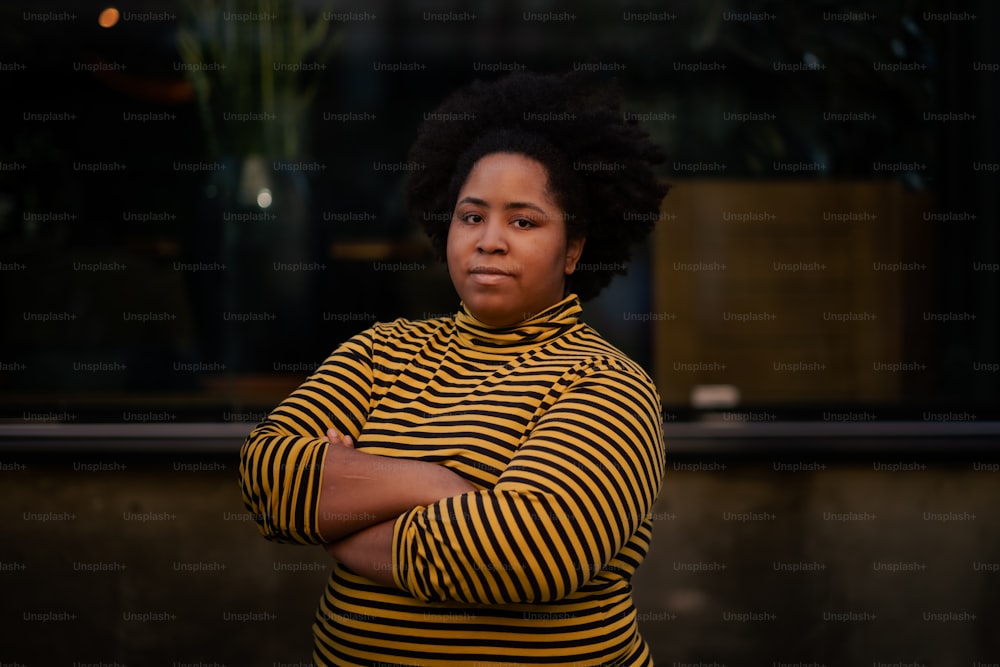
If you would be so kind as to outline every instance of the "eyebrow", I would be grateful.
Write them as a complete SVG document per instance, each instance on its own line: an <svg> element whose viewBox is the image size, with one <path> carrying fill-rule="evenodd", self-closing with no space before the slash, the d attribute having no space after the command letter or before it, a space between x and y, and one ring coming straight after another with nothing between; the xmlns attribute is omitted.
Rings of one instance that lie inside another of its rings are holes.
<svg viewBox="0 0 1000 667"><path fill-rule="evenodd" d="M534 204L527 202L509 202L504 205L504 210L532 209L546 216L546 211ZM488 202L479 198L467 196L461 199L457 204L469 203L484 207L489 208Z"/></svg>

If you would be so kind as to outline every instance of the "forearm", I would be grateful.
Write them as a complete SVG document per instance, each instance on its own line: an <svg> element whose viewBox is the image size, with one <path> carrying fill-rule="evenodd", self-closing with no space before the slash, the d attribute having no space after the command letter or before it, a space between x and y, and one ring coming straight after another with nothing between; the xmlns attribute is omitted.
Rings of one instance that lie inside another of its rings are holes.
<svg viewBox="0 0 1000 667"><path fill-rule="evenodd" d="M392 546L395 518L359 531L345 538L331 544L325 545L327 552L356 574L363 576L378 584L394 587Z"/></svg>
<svg viewBox="0 0 1000 667"><path fill-rule="evenodd" d="M495 488L448 499L403 515L394 526L393 558L399 586L416 598L428 602L447 602L497 604L550 602L564 598L590 579L611 558L614 547L598 516L608 511L609 507L585 506L554 494L522 488Z"/></svg>
<svg viewBox="0 0 1000 667"><path fill-rule="evenodd" d="M474 486L452 471L440 465L421 461L390 458L368 454L348 447L329 446L325 455L319 495L317 523L319 531L326 542L334 542L361 529L388 521L415 507L432 504L440 499L476 490Z"/></svg>

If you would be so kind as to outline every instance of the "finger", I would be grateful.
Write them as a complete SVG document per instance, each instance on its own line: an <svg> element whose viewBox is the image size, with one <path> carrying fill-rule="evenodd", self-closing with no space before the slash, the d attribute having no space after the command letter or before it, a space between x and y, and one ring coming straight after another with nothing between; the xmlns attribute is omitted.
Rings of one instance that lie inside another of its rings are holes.
<svg viewBox="0 0 1000 667"><path fill-rule="evenodd" d="M342 445L353 449L354 445L350 435L344 437L334 426L327 430L327 437L330 443Z"/></svg>

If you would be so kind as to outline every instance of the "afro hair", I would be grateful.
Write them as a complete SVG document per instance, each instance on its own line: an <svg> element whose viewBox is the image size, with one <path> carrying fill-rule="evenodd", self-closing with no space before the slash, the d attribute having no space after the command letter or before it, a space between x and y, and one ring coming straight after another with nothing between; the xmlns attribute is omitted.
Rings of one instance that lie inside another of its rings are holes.
<svg viewBox="0 0 1000 667"><path fill-rule="evenodd" d="M567 231L570 238L588 238L574 274L567 277L567 292L574 292L584 301L596 296L616 274L625 274L633 246L649 235L660 215L660 205L670 186L656 176L652 166L664 161L663 154L639 125L622 113L618 91L592 72L575 71L560 75L517 72L492 81L476 81L450 95L434 112L425 115L409 155L410 163L420 166L410 173L407 185L407 212L413 221L423 226L438 256L445 258L447 237L457 196L474 164L483 156L499 152L520 153L540 162L548 173L548 188L566 215Z"/></svg>

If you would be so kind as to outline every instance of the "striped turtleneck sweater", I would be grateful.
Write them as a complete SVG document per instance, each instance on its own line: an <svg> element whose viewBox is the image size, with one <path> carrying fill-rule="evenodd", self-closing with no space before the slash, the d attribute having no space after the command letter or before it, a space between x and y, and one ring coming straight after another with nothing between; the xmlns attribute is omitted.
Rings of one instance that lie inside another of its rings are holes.
<svg viewBox="0 0 1000 667"><path fill-rule="evenodd" d="M249 435L241 451L242 498L268 540L306 544L321 544L315 513L329 426L353 437L357 449L386 457L413 458L446 466L470 482L478 490L411 509L394 520L392 565L396 587L378 585L336 562L320 601L314 625L314 660L323 665L596 665L651 666L650 650L639 633L630 580L648 550L651 533L650 510L659 489L665 462L659 396L644 370L579 319L581 306L573 294L535 316L509 328L489 328L463 308L455 316L419 321L401 319L375 325L345 342Z"/></svg>

